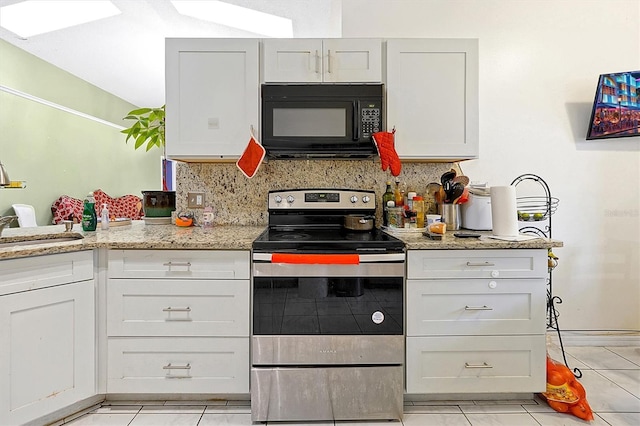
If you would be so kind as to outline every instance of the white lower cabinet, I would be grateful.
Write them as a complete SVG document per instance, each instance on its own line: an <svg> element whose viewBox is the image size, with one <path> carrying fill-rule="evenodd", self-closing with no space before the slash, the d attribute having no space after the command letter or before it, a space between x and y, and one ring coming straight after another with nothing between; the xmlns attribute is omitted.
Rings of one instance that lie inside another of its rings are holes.
<svg viewBox="0 0 640 426"><path fill-rule="evenodd" d="M26 283L31 290L0 295L0 424L23 424L40 418L96 394L95 331L95 291L93 271L93 256L91 251L79 252L1 261L0 272L6 290Z"/></svg>
<svg viewBox="0 0 640 426"><path fill-rule="evenodd" d="M408 254L407 275L407 342L406 379L407 393L429 394L434 393L540 392L545 390L546 272L547 251L542 250L410 250Z"/></svg>
<svg viewBox="0 0 640 426"><path fill-rule="evenodd" d="M247 393L249 380L249 338L237 337L216 338L216 337L147 338L111 337L108 343L108 392L113 393Z"/></svg>
<svg viewBox="0 0 640 426"><path fill-rule="evenodd" d="M133 250L110 250L107 286L107 393L213 393L228 394L249 392L249 295L250 257L248 251Z"/></svg>

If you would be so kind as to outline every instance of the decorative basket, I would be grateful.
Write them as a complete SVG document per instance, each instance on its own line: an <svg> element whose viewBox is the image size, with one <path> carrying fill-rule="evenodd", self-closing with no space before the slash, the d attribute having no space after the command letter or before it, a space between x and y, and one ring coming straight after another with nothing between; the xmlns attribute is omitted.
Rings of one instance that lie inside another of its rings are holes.
<svg viewBox="0 0 640 426"><path fill-rule="evenodd" d="M538 221L545 220L556 211L559 203L559 199L555 197L535 196L529 196L525 197L518 197L516 200L519 221Z"/></svg>

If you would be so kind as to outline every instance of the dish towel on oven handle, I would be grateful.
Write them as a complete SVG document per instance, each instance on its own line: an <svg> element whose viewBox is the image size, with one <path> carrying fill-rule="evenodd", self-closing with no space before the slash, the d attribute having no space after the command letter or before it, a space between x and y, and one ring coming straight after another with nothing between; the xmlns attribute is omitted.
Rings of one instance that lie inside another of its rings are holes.
<svg viewBox="0 0 640 426"><path fill-rule="evenodd" d="M259 168L265 156L266 151L255 136L253 130L253 126L250 127L250 139L246 148L236 163L237 166L244 175L248 178L252 178Z"/></svg>
<svg viewBox="0 0 640 426"><path fill-rule="evenodd" d="M394 142L395 126L391 132L377 132L372 135L374 142L381 160L382 170L385 171L390 168L392 176L397 176L400 174L402 166L399 158L394 146Z"/></svg>
<svg viewBox="0 0 640 426"><path fill-rule="evenodd" d="M299 254L277 253L273 253L271 261L273 263L309 264L359 264L359 254Z"/></svg>

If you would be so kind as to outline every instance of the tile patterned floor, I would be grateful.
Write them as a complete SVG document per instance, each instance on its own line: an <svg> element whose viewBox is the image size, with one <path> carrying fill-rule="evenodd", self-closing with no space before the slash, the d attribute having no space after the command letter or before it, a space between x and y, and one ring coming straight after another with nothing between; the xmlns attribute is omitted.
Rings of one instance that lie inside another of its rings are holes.
<svg viewBox="0 0 640 426"><path fill-rule="evenodd" d="M580 380L587 392L587 398L594 412L595 418L594 422L585 422L571 415L554 412L539 396L529 400L504 401L406 401L403 422L320 422L306 423L314 426L374 426L393 425L402 426L497 425L511 426L530 425L554 426L559 425L600 425L623 426L640 425L640 347L570 347L566 349L569 366L581 368L583 376ZM250 401L221 401L217 404L205 405L199 402L179 401L106 401L102 406L61 421L57 425L85 426L89 425L112 426L160 426L164 425L185 426L251 426ZM282 426L297 426L305 423L287 422ZM551 352L552 358L560 360L562 356Z"/></svg>

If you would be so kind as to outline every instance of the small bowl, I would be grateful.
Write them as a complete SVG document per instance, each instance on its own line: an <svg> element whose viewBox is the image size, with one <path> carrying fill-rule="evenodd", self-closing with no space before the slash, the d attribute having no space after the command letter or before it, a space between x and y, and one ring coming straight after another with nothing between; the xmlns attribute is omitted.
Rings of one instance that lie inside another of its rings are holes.
<svg viewBox="0 0 640 426"><path fill-rule="evenodd" d="M176 217L176 225L182 227L187 227L192 226L193 222L193 219L191 218L186 218Z"/></svg>

